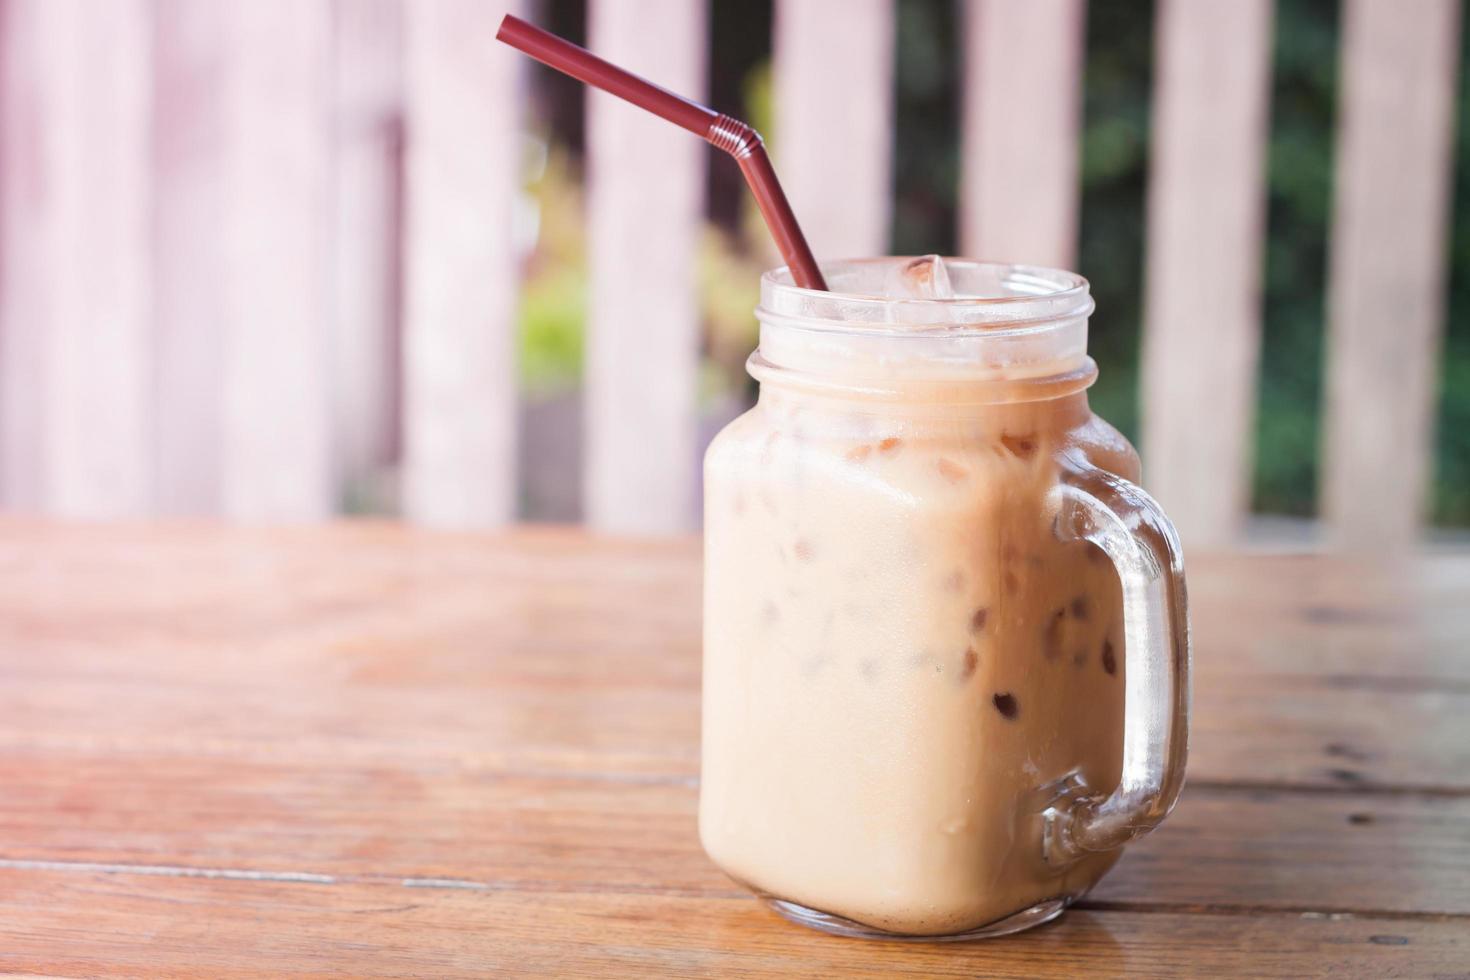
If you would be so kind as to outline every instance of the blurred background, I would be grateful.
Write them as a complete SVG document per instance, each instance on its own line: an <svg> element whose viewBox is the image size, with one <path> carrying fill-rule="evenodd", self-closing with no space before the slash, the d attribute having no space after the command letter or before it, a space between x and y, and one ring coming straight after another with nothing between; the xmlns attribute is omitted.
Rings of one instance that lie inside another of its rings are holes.
<svg viewBox="0 0 1470 980"><path fill-rule="evenodd" d="M585 90L492 41L504 5L460 0L0 0L0 492L7 509L91 517L184 514L281 521L382 513L449 527L578 520L606 529L665 533L698 526L698 457L706 440L755 396L743 362L755 343L759 272L778 263L732 161L688 136ZM513 11L761 129L819 257L938 252L1075 267L1093 283L1090 348L1101 369L1092 404L1143 450L1146 477L1191 545L1470 542L1470 173L1465 32L1456 0L1038 0L538 0Z"/></svg>

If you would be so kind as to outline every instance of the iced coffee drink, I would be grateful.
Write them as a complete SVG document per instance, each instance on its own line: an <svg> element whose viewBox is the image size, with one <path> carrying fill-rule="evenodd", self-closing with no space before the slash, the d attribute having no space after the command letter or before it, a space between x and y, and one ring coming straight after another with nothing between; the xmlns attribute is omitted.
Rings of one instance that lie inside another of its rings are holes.
<svg viewBox="0 0 1470 980"><path fill-rule="evenodd" d="M1182 716L1139 738L1157 743L1125 760L1127 701L1163 696L1183 716L1183 612L1171 535L1153 512L1139 522L1138 458L1120 434L1089 412L1085 390L1096 372L1085 353L1086 283L1068 274L959 262L877 260L833 266L830 295L797 290L772 273L763 284L761 347L750 364L762 387L758 405L722 432L707 454L703 753L700 832L715 863L793 918L836 931L942 936L1004 932L1046 920L1093 885L1118 857L1118 845L1162 817L1176 791L1183 750Z"/></svg>

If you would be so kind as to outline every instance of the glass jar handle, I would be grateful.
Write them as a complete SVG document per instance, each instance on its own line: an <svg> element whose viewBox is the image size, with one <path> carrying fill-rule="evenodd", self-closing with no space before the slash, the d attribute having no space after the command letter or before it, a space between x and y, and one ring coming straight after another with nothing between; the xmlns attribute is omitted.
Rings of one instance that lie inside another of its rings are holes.
<svg viewBox="0 0 1470 980"><path fill-rule="evenodd" d="M1156 502L1137 486L1088 462L1075 450L1062 458L1063 473L1055 492L1058 536L1065 540L1087 540L1100 547L1116 567L1121 581L1126 663L1123 761L1120 785L1106 798L1092 793L1077 774L1059 785L1045 812L1044 849L1048 864L1064 866L1088 853L1112 850L1152 830L1171 811L1182 785L1187 752L1190 645L1181 550L1176 531Z"/></svg>

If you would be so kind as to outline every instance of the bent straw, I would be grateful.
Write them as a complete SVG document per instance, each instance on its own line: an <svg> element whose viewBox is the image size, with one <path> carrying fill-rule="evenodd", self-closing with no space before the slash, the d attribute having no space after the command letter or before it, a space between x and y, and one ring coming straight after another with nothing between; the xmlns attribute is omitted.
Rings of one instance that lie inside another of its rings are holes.
<svg viewBox="0 0 1470 980"><path fill-rule="evenodd" d="M697 135L734 157L739 165L769 229L798 286L826 291L826 284L776 176L760 135L746 123L674 94L609 63L578 46L511 15L505 15L496 37L548 66L641 107Z"/></svg>

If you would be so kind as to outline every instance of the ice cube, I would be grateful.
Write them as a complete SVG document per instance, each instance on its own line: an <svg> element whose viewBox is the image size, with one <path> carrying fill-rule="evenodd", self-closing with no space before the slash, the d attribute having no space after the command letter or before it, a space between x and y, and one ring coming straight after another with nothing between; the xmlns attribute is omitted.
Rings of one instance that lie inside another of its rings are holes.
<svg viewBox="0 0 1470 980"><path fill-rule="evenodd" d="M906 262L890 270L885 280L885 296L890 299L949 299L955 296L945 262L939 255L926 255Z"/></svg>

